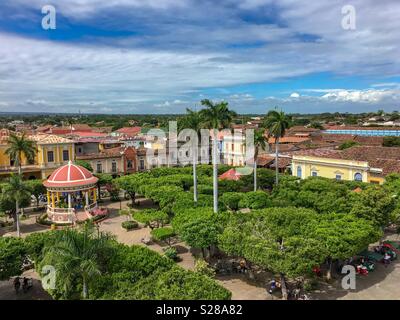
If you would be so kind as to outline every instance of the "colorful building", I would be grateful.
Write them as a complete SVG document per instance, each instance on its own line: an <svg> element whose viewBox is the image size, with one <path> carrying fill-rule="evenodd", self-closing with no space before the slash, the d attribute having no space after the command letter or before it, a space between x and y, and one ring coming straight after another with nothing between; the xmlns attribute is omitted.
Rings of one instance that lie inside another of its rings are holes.
<svg viewBox="0 0 400 320"><path fill-rule="evenodd" d="M400 148L393 148L370 146L357 146L344 150L324 149L306 150L295 152L292 156L292 175L296 176L302 179L314 176L329 178L340 180L359 181L371 183L382 184L385 180L385 176L392 173L400 173Z"/></svg>
<svg viewBox="0 0 400 320"><path fill-rule="evenodd" d="M22 165L22 172L25 177L31 179L37 178L38 179L45 179L53 172L55 168L68 163L68 161L73 160L75 156L74 153L74 141L54 135L44 134L39 134L28 136L29 139L35 142L36 148L37 151L33 162L29 163L23 155L21 163ZM6 177L13 173L18 172L18 167L14 165L14 160L9 157L5 152L8 147L7 140L2 140L0 146L0 175Z"/></svg>

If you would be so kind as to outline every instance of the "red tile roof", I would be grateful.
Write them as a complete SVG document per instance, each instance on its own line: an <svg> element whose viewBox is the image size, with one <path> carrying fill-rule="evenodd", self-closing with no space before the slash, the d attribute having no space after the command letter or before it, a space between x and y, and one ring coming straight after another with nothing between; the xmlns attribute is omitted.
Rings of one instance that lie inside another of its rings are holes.
<svg viewBox="0 0 400 320"><path fill-rule="evenodd" d="M279 169L283 169L287 167L291 164L292 160L291 158L287 158L279 157L278 160L278 167ZM274 161L270 166L271 168L275 168L276 166L275 159Z"/></svg>
<svg viewBox="0 0 400 320"><path fill-rule="evenodd" d="M115 131L117 132L126 135L131 136L138 135L141 131L142 128L137 126L133 127L124 127L117 130Z"/></svg>
<svg viewBox="0 0 400 320"><path fill-rule="evenodd" d="M383 170L382 174L385 175L392 173L400 173L400 148L391 147L369 146L356 146L340 151L341 150L325 149L303 150L298 152L294 152L293 155L299 155L321 157L323 158L340 159L358 161L364 161L368 162L369 166L374 168L378 168Z"/></svg>
<svg viewBox="0 0 400 320"><path fill-rule="evenodd" d="M306 137L288 136L285 136L279 139L279 143L284 144L292 143L291 144L301 143L305 142L310 141L310 138ZM275 143L275 138L271 137L270 139L269 137L268 143L273 144Z"/></svg>
<svg viewBox="0 0 400 320"><path fill-rule="evenodd" d="M241 178L241 174L236 171L236 170L232 168L221 175L220 174L219 179L224 180L231 180L236 181L240 179Z"/></svg>

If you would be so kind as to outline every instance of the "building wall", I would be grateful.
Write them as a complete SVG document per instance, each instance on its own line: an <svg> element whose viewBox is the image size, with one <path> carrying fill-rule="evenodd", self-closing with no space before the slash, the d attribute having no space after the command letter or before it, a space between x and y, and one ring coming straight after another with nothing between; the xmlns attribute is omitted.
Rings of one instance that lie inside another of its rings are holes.
<svg viewBox="0 0 400 320"><path fill-rule="evenodd" d="M75 157L74 143L63 143L61 144L37 144L37 153L35 161L41 169L42 173L42 179L46 179L55 169L61 166L66 164L70 161L74 161ZM53 151L53 161L49 161L49 151ZM63 159L63 151L68 151L68 159Z"/></svg>
<svg viewBox="0 0 400 320"><path fill-rule="evenodd" d="M75 145L75 152L77 156L94 153L98 153L99 151L99 143L97 142L87 142L83 143L80 143Z"/></svg>
<svg viewBox="0 0 400 320"><path fill-rule="evenodd" d="M96 159L86 160L84 161L88 161L91 165L94 173L120 174L125 172L124 171L124 161L122 156L120 157L108 158ZM116 171L112 170L112 163L116 163ZM101 172L98 171L98 164L101 164Z"/></svg>
<svg viewBox="0 0 400 320"><path fill-rule="evenodd" d="M74 160L75 155L73 143L69 144L65 143L55 144L40 144L36 144L37 152L33 163L29 164L24 155L22 155L22 169L24 176L31 177L35 177L45 179L57 168L62 165L67 164L69 160ZM6 145L0 145L0 170L0 175L9 175L18 169L16 167L11 169L11 162L9 156L5 154L5 150L9 147ZM48 161L48 151L53 151L53 157L54 161ZM64 150L68 151L68 160L63 161L63 152Z"/></svg>
<svg viewBox="0 0 400 320"><path fill-rule="evenodd" d="M383 178L376 176L374 178L370 175L368 162L362 161L356 161L336 159L330 159L306 156L293 156L292 163L292 176L299 176L302 180L315 175L322 177L334 179L338 178L340 176L341 180L354 181L356 174L361 175L363 182L371 182L371 180L381 183L383 182Z"/></svg>
<svg viewBox="0 0 400 320"><path fill-rule="evenodd" d="M224 164L235 166L244 166L245 164L246 146L246 142L245 137L240 137L224 136L222 143L222 148L223 160Z"/></svg>

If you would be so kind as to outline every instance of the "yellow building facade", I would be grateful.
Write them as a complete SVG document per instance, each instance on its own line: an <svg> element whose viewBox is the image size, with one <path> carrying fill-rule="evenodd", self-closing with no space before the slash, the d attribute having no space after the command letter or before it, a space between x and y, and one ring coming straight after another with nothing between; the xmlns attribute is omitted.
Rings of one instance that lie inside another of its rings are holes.
<svg viewBox="0 0 400 320"><path fill-rule="evenodd" d="M32 178L45 179L57 168L75 159L74 142L68 139L54 135L44 134L38 134L27 137L31 140L35 142L36 148L36 154L33 162L29 163L26 158L22 155L22 173L27 178ZM0 176L8 176L12 173L18 172L18 167L15 166L13 161L5 152L9 146L5 143L0 145Z"/></svg>
<svg viewBox="0 0 400 320"><path fill-rule="evenodd" d="M356 181L360 181L370 183L382 184L384 182L384 178L382 175L382 169L378 168L372 168L367 161L359 161L342 159L338 159L310 156L304 156L294 155L292 158L292 175L304 179L315 176L339 180Z"/></svg>

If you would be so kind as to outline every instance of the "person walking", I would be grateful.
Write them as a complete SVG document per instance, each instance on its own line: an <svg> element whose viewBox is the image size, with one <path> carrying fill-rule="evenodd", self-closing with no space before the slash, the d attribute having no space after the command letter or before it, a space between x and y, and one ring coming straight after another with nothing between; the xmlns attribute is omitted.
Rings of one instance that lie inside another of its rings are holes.
<svg viewBox="0 0 400 320"><path fill-rule="evenodd" d="M20 286L21 286L20 282L20 278L18 277L19 276L15 277L13 282L14 288L16 292L17 295L19 292Z"/></svg>
<svg viewBox="0 0 400 320"><path fill-rule="evenodd" d="M268 293L272 295L275 290L277 286L276 285L276 280L274 279L273 278L270 282L269 286Z"/></svg>

